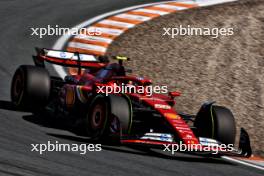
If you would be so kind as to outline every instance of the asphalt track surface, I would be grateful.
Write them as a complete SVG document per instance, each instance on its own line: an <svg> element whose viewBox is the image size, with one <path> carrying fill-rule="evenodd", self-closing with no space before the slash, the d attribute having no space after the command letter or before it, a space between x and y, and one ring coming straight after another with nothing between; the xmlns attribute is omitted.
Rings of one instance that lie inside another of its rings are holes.
<svg viewBox="0 0 264 176"><path fill-rule="evenodd" d="M52 47L58 37L47 37L40 39L35 36L30 36L31 32L30 27L44 27L48 25L54 25L58 24L62 27L71 27L94 16L110 11L133 5L140 4L151 1L136 0L96 0L73 0L56 1L48 0L0 0L0 57L1 61L0 66L0 116L1 120L0 125L0 176L11 175L18 176L23 175L54 175L58 176L97 175L171 175L180 175L184 176L191 175L241 175L254 176L261 175L260 171L244 166L219 159L214 159L198 157L194 157L186 155L178 155L171 157L167 155L161 155L158 153L148 153L124 147L119 147L103 146L102 152L89 152L85 155L81 155L76 152L52 152L41 155L36 152L31 152L31 144L43 143L59 141L61 143L85 143L87 141L66 130L59 129L59 126L53 126L50 120L43 119L43 117L34 116L30 113L14 111L9 101L11 78L16 68L22 64L33 64L31 57L34 46L45 47Z"/></svg>

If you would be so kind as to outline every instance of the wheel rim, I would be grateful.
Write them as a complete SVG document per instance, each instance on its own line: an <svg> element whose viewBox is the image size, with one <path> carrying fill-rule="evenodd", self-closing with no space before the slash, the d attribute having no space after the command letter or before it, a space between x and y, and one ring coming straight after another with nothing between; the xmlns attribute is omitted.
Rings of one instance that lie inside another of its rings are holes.
<svg viewBox="0 0 264 176"><path fill-rule="evenodd" d="M24 85L23 76L21 74L17 74L17 75L14 81L13 89L14 103L18 105L18 103L19 105L21 101L23 96L24 90Z"/></svg>
<svg viewBox="0 0 264 176"><path fill-rule="evenodd" d="M106 113L105 114L104 106L100 104L97 104L94 108L93 113L92 111L91 125L94 130L98 129L103 127Z"/></svg>

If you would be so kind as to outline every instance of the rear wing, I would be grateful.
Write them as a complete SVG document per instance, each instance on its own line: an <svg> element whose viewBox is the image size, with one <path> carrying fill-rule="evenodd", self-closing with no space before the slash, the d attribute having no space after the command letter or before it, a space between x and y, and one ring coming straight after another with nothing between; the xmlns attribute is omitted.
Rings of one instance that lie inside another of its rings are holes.
<svg viewBox="0 0 264 176"><path fill-rule="evenodd" d="M97 68L101 68L105 66L109 61L107 57L105 56L97 56L75 52L62 51L42 48L36 48L37 55L32 57L36 66L45 67L44 61L51 63L67 67L76 67L80 69L83 68L92 68L90 67Z"/></svg>

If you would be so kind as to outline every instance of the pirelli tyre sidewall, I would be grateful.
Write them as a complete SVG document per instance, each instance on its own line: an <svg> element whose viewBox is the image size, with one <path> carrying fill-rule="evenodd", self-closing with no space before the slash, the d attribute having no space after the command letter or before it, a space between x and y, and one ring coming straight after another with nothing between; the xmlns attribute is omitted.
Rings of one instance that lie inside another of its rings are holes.
<svg viewBox="0 0 264 176"><path fill-rule="evenodd" d="M235 120L233 115L231 111L227 108L222 106L210 105L200 109L195 120L194 125L196 129L197 136L202 137L212 138L217 140L224 144L234 144L235 142L236 130Z"/></svg>
<svg viewBox="0 0 264 176"><path fill-rule="evenodd" d="M30 110L36 110L39 108L43 108L48 102L50 94L51 84L50 77L48 72L46 69L34 66L28 65L21 65L16 71L13 77L11 87L11 99L15 106L25 109Z"/></svg>

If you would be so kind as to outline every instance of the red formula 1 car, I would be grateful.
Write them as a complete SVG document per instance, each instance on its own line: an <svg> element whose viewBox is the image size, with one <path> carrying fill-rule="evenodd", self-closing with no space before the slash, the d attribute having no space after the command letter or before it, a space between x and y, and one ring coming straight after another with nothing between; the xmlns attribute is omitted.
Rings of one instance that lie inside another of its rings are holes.
<svg viewBox="0 0 264 176"><path fill-rule="evenodd" d="M84 54L37 48L37 55L32 57L36 66L24 65L20 66L16 71L12 80L11 97L13 103L18 107L38 111L42 109L48 110L57 115L63 118L70 118L73 124L83 129L86 135L95 140L105 140L125 144L130 144L152 147L167 147L171 145L185 144L191 146L200 146L192 153L205 153L210 154L222 147L221 144L229 145L234 144L236 128L234 118L230 110L224 107L214 105L214 103L204 103L201 107L197 115L189 115L175 111L173 107L175 104L175 97L181 94L178 92L168 92L167 95L154 93L149 95L146 90L152 85L151 80L142 77L128 76L126 74L129 70L124 69L123 62L129 58L117 56L113 57L118 63L110 63L107 56L95 56ZM239 149L220 150L220 154L230 155L251 156L251 150L248 135L244 129L241 130ZM45 61L50 63L72 68L75 67L78 71L74 74L69 74L63 79L51 76L45 67ZM133 88L133 92L124 92L119 90L125 87ZM118 88L119 92L113 92L114 88ZM207 152L202 151L207 146Z"/></svg>

